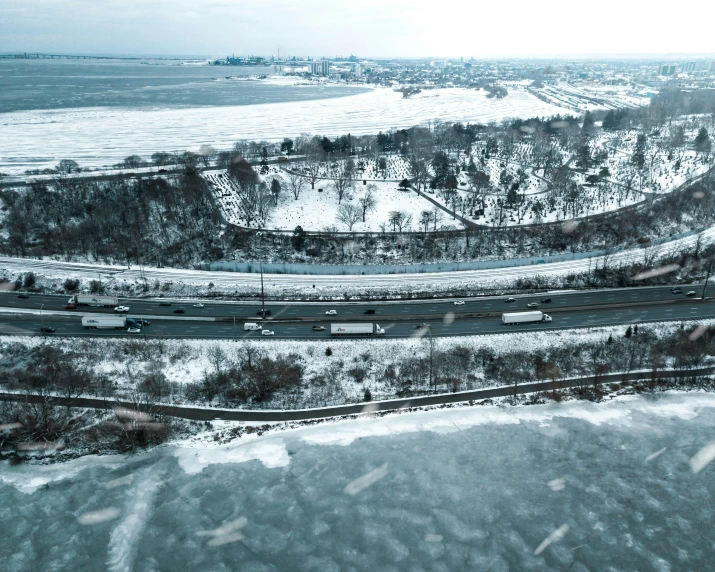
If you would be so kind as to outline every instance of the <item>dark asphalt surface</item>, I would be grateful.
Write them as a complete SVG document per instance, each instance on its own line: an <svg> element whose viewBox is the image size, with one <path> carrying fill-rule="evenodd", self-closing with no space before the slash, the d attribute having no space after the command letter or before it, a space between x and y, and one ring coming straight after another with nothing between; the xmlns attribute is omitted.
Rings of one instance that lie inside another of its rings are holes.
<svg viewBox="0 0 715 572"><path fill-rule="evenodd" d="M715 316L715 302L701 299L702 286L682 286L683 291L696 290L698 297L686 298L684 294L673 294L668 287L662 287L517 296L515 303L505 303L506 296L465 299L465 305L454 305L453 301L357 303L344 302L306 303L289 304L271 301L265 304L273 313L265 322L267 328L275 332L275 338L330 338L329 323L334 322L367 321L378 323L387 330L386 337L408 337L417 334L416 324L431 323L433 335L445 336L468 335L520 331L551 330L671 320L696 320ZM64 311L68 296L31 294L29 299L19 299L15 293L1 293L0 307L7 309L31 309L39 311L43 305L43 315L0 313L0 334L11 335L39 334L41 325L56 327L56 335L97 335L198 338L260 338L260 332L243 332L243 322L259 320L256 313L261 303L228 303L206 302L204 308L192 308L193 301L172 301L169 307L160 306L158 300L120 298L119 303L130 307L129 316L149 318L153 323L140 334L130 334L115 330L87 330L82 327L80 317L84 313L112 313L111 309L82 307L75 311L77 315L53 315L48 312ZM541 300L546 297L553 299L550 304L539 304L539 309L553 316L553 322L504 327L500 315L506 311L526 311L528 303ZM311 327L316 324L325 325L326 332L313 332ZM338 316L325 316L328 309L337 309ZM366 309L375 309L375 315L364 315ZM185 314L174 314L177 308L185 309ZM708 287L708 295L713 296L715 287Z"/></svg>

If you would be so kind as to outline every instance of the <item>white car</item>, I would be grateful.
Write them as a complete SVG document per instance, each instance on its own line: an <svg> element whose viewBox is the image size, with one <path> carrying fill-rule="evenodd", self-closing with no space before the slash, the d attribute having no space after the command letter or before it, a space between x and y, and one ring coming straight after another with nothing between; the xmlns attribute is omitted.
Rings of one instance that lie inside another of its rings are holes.
<svg viewBox="0 0 715 572"><path fill-rule="evenodd" d="M136 334L141 333L141 329L137 327L131 327L127 328L127 333L134 334Z"/></svg>
<svg viewBox="0 0 715 572"><path fill-rule="evenodd" d="M265 329L261 331L261 335L266 336L272 336L274 335L274 331L273 331Z"/></svg>
<svg viewBox="0 0 715 572"><path fill-rule="evenodd" d="M325 315L337 315L337 310L329 310L325 312Z"/></svg>
<svg viewBox="0 0 715 572"><path fill-rule="evenodd" d="M527 307L530 308L535 308L539 306L540 305L536 302L534 302L527 304Z"/></svg>
<svg viewBox="0 0 715 572"><path fill-rule="evenodd" d="M126 306L118 306L114 308L114 312L125 313L130 311L130 307Z"/></svg>
<svg viewBox="0 0 715 572"><path fill-rule="evenodd" d="M455 302L454 300L454 305L457 306L465 305L465 302L461 300L456 300Z"/></svg>
<svg viewBox="0 0 715 572"><path fill-rule="evenodd" d="M203 308L204 306L204 304L202 303L197 303L192 306L195 308Z"/></svg>

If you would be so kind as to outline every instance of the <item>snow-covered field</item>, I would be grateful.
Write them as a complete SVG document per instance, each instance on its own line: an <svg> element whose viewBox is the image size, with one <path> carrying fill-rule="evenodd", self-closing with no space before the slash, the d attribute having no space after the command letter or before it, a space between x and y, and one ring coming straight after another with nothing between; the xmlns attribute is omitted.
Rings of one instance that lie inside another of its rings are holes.
<svg viewBox="0 0 715 572"><path fill-rule="evenodd" d="M372 134L394 128L405 128L431 121L491 122L514 117L549 116L565 112L563 108L545 103L525 91L516 91L503 99L486 99L486 92L456 88L432 90L407 98L390 89L380 88L367 93L335 99L245 106L142 110L115 108L102 108L20 112L0 114L0 172L14 174L29 169L54 167L61 158L75 159L81 167L113 164L134 153L146 159L156 151L197 150L204 143L219 148L230 148L238 139L261 140L277 140L309 133L331 136L347 134Z"/></svg>
<svg viewBox="0 0 715 572"><path fill-rule="evenodd" d="M168 446L134 456L87 457L54 466L0 465L0 549L6 569L21 572L33 570L343 570L707 570L711 568L715 445L710 431L715 420L715 395L699 392L670 392L657 396L625 396L603 403L574 402L523 407L480 406L339 421L243 437L224 446L206 438Z"/></svg>

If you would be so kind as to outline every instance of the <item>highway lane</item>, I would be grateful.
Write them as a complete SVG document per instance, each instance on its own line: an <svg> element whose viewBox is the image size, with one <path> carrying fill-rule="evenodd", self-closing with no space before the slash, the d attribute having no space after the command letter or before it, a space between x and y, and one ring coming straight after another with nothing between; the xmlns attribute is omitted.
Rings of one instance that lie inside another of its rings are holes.
<svg viewBox="0 0 715 572"><path fill-rule="evenodd" d="M507 296L492 296L463 298L465 305L455 305L454 300L369 302L355 302L333 301L306 303L290 303L270 300L266 302L266 308L271 310L271 319L298 319L339 321L359 318L374 321L389 319L399 320L440 318L449 312L458 317L472 314L499 313L506 311L526 311L528 303L539 302L539 309L547 313L581 307L642 304L677 301L686 304L685 292L691 289L696 291L698 297L702 295L702 285L682 286L683 294L673 294L669 286L571 292L560 292L515 296L515 303L506 303ZM193 303L201 301L174 300L166 299L172 306L160 306L161 299L120 298L119 303L130 307L130 316L137 317L157 318L161 316L235 319L243 321L256 320L260 302L204 302L204 308L194 308ZM33 294L27 299L18 298L16 293L1 293L0 298L0 307L53 311L63 311L69 296ZM80 306L77 313L108 313L109 309ZM708 287L707 296L715 296L715 284ZM333 308L338 312L337 316L326 316L325 312ZM545 304L540 301L550 297L551 303ZM184 309L184 314L174 313L178 309ZM366 310L374 310L375 314L365 314Z"/></svg>
<svg viewBox="0 0 715 572"><path fill-rule="evenodd" d="M242 320L230 321L191 321L154 318L151 325L144 328L142 334L129 334L121 330L87 330L82 327L80 317L31 314L15 314L2 313L0 317L0 335L40 335L40 326L51 326L56 328L56 333L48 335L142 337L212 339L332 339L329 330L329 322L309 320L301 322L266 322L265 327L275 332L275 336L267 337L261 336L260 332L244 332ZM452 322L451 317L439 314L430 320L424 320L431 325L431 333L436 336L455 336L534 331L543 331L661 321L698 320L715 317L715 300L691 300L677 304L651 304L643 306L631 306L571 309L555 312L553 316L553 322L512 326L503 325L499 314L482 317L456 317ZM409 319L381 321L377 315L374 320L387 330L385 337L400 338L425 335L428 330L416 328L423 320ZM324 325L327 329L322 332L313 332L312 325Z"/></svg>

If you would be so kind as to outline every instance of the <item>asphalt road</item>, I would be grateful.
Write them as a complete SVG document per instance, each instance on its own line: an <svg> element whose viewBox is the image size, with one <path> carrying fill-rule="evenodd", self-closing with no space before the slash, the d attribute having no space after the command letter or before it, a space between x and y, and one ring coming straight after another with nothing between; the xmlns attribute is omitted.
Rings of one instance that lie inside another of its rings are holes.
<svg viewBox="0 0 715 572"><path fill-rule="evenodd" d="M715 317L715 301L686 297L682 294L672 294L669 287L646 288L520 296L512 303L505 303L506 297L467 298L464 305L454 305L453 301L362 303L266 303L273 313L264 326L275 332L274 338L292 339L303 338L330 338L329 324L335 322L371 321L386 329L386 337L407 337L426 332L415 327L421 323L430 323L433 336L451 336L524 331L549 330L673 320L694 320ZM258 303L206 303L204 308L193 308L191 303L172 301L172 306L161 307L158 300L119 299L121 304L130 306L129 316L149 318L153 323L135 336L185 338L260 338L260 332L243 332L243 322L257 320ZM31 295L29 299L19 299L16 294L4 293L0 297L0 335L19 335L38 334L42 325L56 328L56 335L132 336L119 330L86 330L81 325L80 315L84 313L111 313L110 309L82 307L74 313L64 311L66 296ZM506 311L526 311L528 303L546 298L553 299L550 304L540 304L539 309L553 316L553 322L512 326L503 326L500 315ZM10 309L30 309L37 313L13 314ZM312 325L326 326L325 332L312 332ZM338 316L325 316L325 310L336 309ZM183 308L186 314L173 314L176 308ZM375 309L375 315L364 315L366 309ZM700 296L703 287L692 286ZM711 286L707 294L714 294ZM692 287L683 287L684 292Z"/></svg>

